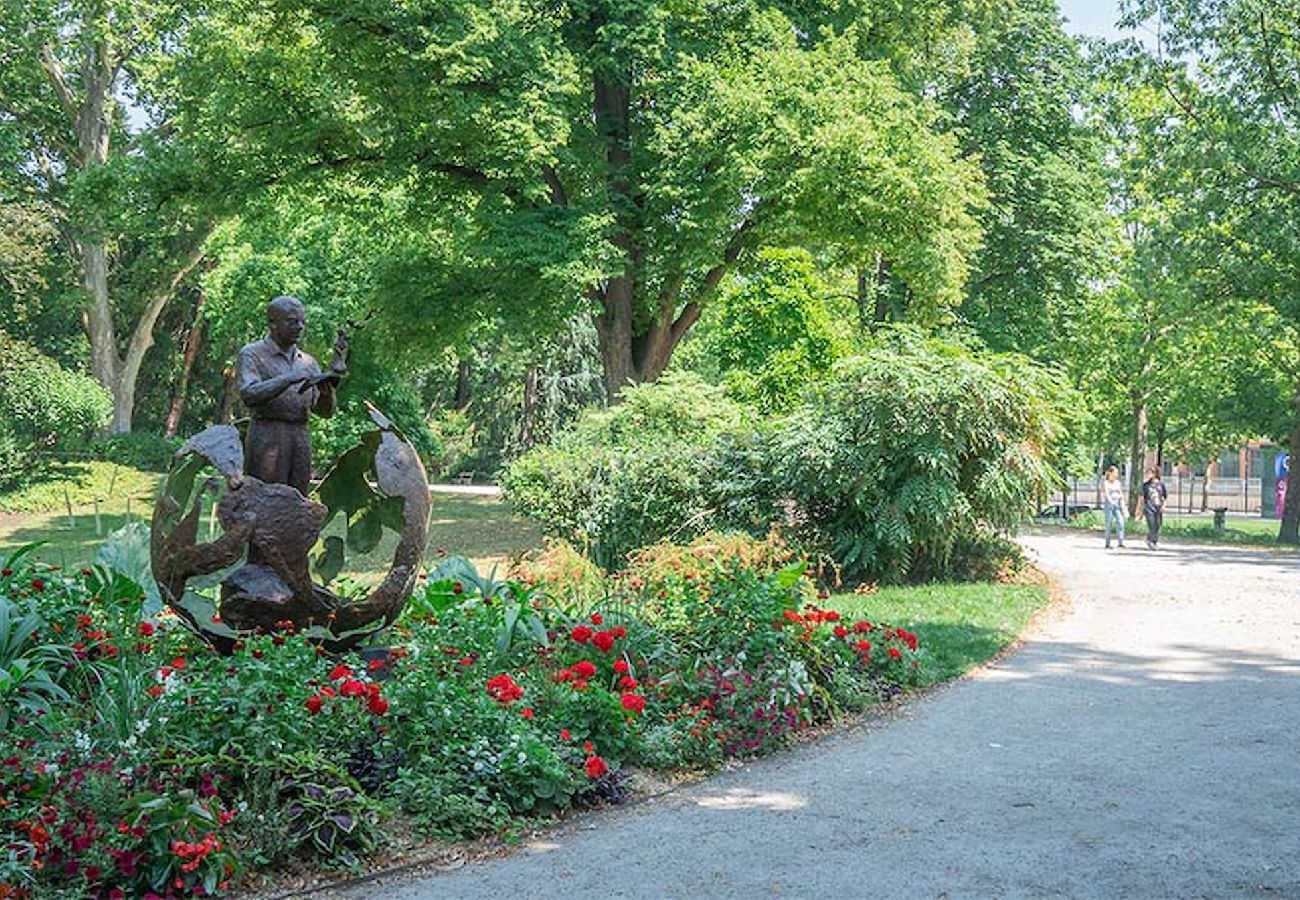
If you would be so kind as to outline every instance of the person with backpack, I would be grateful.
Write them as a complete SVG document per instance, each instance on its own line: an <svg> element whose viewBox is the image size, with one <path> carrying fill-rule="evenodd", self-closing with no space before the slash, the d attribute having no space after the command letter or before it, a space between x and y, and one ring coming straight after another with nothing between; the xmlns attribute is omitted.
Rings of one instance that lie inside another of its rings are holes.
<svg viewBox="0 0 1300 900"><path fill-rule="evenodd" d="M1163 508L1167 500L1167 490L1156 467L1147 467L1146 478L1141 487L1141 499L1143 514L1147 524L1147 547L1151 550L1157 549L1159 534L1163 521Z"/></svg>

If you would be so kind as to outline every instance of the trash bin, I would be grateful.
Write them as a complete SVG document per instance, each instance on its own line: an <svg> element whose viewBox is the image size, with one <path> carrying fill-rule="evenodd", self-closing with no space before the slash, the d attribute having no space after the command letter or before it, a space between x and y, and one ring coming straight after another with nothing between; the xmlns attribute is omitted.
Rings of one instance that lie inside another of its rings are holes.
<svg viewBox="0 0 1300 900"><path fill-rule="evenodd" d="M1226 525L1226 520L1227 508L1220 508L1213 509L1213 525L1215 529L1221 531L1225 529Z"/></svg>

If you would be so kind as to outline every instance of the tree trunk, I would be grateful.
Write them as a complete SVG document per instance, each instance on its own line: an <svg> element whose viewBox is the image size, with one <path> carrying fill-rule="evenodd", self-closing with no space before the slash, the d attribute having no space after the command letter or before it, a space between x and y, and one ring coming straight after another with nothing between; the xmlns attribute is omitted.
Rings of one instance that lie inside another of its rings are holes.
<svg viewBox="0 0 1300 900"><path fill-rule="evenodd" d="M1131 515L1136 518L1139 514L1139 496L1148 442L1148 411L1145 399L1135 393L1131 395L1133 423L1129 462L1129 482L1128 486Z"/></svg>
<svg viewBox="0 0 1300 900"><path fill-rule="evenodd" d="M539 402L539 388L540 368L534 365L529 367L525 373L519 442L520 449L525 451L531 448L535 441L535 434L537 410Z"/></svg>
<svg viewBox="0 0 1300 900"><path fill-rule="evenodd" d="M1277 541L1282 544L1295 545L1300 544L1300 483L1291 484L1290 472L1300 472L1297 462L1300 457L1300 387L1298 387L1293 401L1295 416L1288 449L1289 462L1286 491Z"/></svg>
<svg viewBox="0 0 1300 900"><path fill-rule="evenodd" d="M227 424L232 421L239 397L237 386L235 368L227 367L223 372L223 390L222 401L218 420L223 424Z"/></svg>
<svg viewBox="0 0 1300 900"><path fill-rule="evenodd" d="M178 384L174 393L165 426L165 436L169 438L176 436L186 401L188 385L201 344L203 327L202 311L206 301L206 295L200 291L195 303L194 321L185 339L183 355L183 365Z"/></svg>
<svg viewBox="0 0 1300 900"><path fill-rule="evenodd" d="M470 381L470 366L468 361L462 359L458 361L456 386L453 406L456 411L464 411L469 404L471 396Z"/></svg>
<svg viewBox="0 0 1300 900"><path fill-rule="evenodd" d="M888 299L888 284L892 264L881 255L877 255L877 260L874 285L875 291L874 320L877 326L885 323L889 320L890 314Z"/></svg>

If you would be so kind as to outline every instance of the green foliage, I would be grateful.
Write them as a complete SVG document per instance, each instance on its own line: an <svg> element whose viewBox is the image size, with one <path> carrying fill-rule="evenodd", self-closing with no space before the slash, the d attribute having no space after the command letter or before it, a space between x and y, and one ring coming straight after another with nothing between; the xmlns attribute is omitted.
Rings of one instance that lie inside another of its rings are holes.
<svg viewBox="0 0 1300 900"><path fill-rule="evenodd" d="M941 577L955 565L959 544L984 529L1013 529L1049 482L1051 474L1043 459L1066 396L1052 375L1021 356L981 354L952 343L900 333L865 356L841 362L831 379L778 431L773 447L776 479L795 507L788 515L795 530L809 548L824 554L850 581L929 579Z"/></svg>
<svg viewBox="0 0 1300 900"><path fill-rule="evenodd" d="M165 473L171 465L173 456L183 442L181 438L167 438L152 432L139 430L127 433L102 435L91 441L88 450L98 460L149 472Z"/></svg>
<svg viewBox="0 0 1300 900"><path fill-rule="evenodd" d="M0 473L9 472L9 483L0 482L0 487L10 487L24 479L22 469L34 465L39 451L54 449L78 449L107 422L111 404L106 392L90 378L67 370L28 344L13 339L0 330L0 423L0 436L10 447L8 458L0 460Z"/></svg>
<svg viewBox="0 0 1300 900"><path fill-rule="evenodd" d="M851 332L851 319L828 302L826 289L816 277L814 260L806 251L763 249L753 269L723 292L698 328L688 355L697 370L719 373L730 394L764 412L786 412L796 404L807 386L823 377L839 357L847 353Z"/></svg>
<svg viewBox="0 0 1300 900"><path fill-rule="evenodd" d="M686 373L667 376L658 383L628 388L619 406L587 412L552 445L535 449L517 459L503 472L502 485L511 504L522 513L542 522L547 531L584 547L598 564L618 569L630 551L663 538L687 538L707 530L712 513L707 492L711 477L710 443L717 436L741 429L748 416L744 407L727 398L721 389Z"/></svg>

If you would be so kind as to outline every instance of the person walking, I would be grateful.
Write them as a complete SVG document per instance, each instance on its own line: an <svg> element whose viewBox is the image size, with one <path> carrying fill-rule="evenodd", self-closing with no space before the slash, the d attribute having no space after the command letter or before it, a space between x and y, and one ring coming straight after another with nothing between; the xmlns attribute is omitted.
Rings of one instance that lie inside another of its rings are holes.
<svg viewBox="0 0 1300 900"><path fill-rule="evenodd" d="M1111 466L1106 470L1105 479L1102 486L1102 494L1105 522L1105 549L1111 549L1112 529L1117 533L1119 547L1124 547L1127 492L1124 483L1120 481L1117 466Z"/></svg>
<svg viewBox="0 0 1300 900"><path fill-rule="evenodd" d="M1159 534L1163 521L1163 508L1167 499L1167 489L1162 480L1158 469L1154 467L1147 467L1146 478L1141 489L1142 507L1147 526L1147 537L1146 541L1148 549L1153 550L1157 548Z"/></svg>

